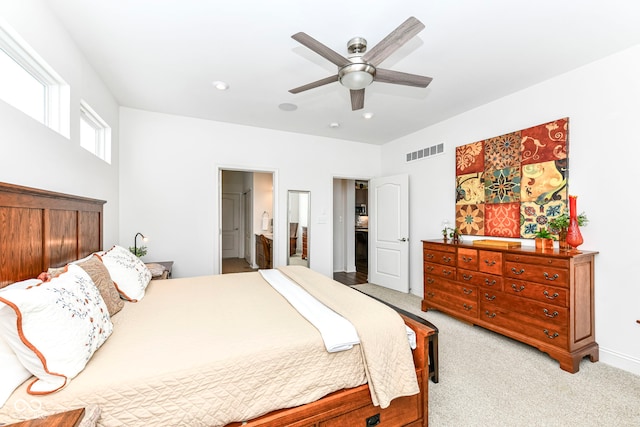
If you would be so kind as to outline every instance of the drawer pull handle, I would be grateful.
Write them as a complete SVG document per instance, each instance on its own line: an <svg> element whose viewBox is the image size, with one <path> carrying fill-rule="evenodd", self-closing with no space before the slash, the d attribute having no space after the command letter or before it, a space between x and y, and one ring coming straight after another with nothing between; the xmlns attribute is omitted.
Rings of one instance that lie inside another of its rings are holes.
<svg viewBox="0 0 640 427"><path fill-rule="evenodd" d="M492 260L485 259L484 261L487 265L488 266L492 266L496 264L496 261L495 260L491 261Z"/></svg>
<svg viewBox="0 0 640 427"><path fill-rule="evenodd" d="M467 263L472 261L473 259L474 258L470 257L463 256L462 259L464 262L468 262Z"/></svg>
<svg viewBox="0 0 640 427"><path fill-rule="evenodd" d="M471 275L463 274L463 279L467 281L471 280L473 276Z"/></svg>
<svg viewBox="0 0 640 427"><path fill-rule="evenodd" d="M427 255L426 253L426 258L429 259L433 259L434 257L434 255L430 253L428 253Z"/></svg>
<svg viewBox="0 0 640 427"><path fill-rule="evenodd" d="M560 276L557 273L550 277L547 272L542 273L544 274L545 279L551 281L555 281Z"/></svg>
<svg viewBox="0 0 640 427"><path fill-rule="evenodd" d="M469 295L474 291L471 289L463 288L463 293L467 295Z"/></svg>
<svg viewBox="0 0 640 427"><path fill-rule="evenodd" d="M558 297L559 295L558 293L554 293L554 294L550 296L548 291L546 289L543 293L545 297L551 300L552 300Z"/></svg>
<svg viewBox="0 0 640 427"><path fill-rule="evenodd" d="M443 269L442 273L444 274L442 275L448 276L452 274L452 271L446 270Z"/></svg>
<svg viewBox="0 0 640 427"><path fill-rule="evenodd" d="M524 290L525 288L524 284L523 286L522 284L519 289L518 287L517 289L516 284L512 284L511 286L515 292L520 292Z"/></svg>
<svg viewBox="0 0 640 427"><path fill-rule="evenodd" d="M486 300L491 301L495 300L496 296L495 295L491 296L490 297L488 293L484 293L486 294L484 295Z"/></svg>
<svg viewBox="0 0 640 427"><path fill-rule="evenodd" d="M545 330L543 331L548 338L550 339L554 339L560 335L556 332L555 332L552 334L551 335L547 329L543 329Z"/></svg>
<svg viewBox="0 0 640 427"><path fill-rule="evenodd" d="M443 256L442 259L445 263L448 263L452 261L452 258L447 256Z"/></svg>
<svg viewBox="0 0 640 427"><path fill-rule="evenodd" d="M426 270L430 271L431 273L434 269L434 268L433 266L426 266Z"/></svg>
<svg viewBox="0 0 640 427"><path fill-rule="evenodd" d="M432 298L436 295L432 292L427 292L427 296L430 298Z"/></svg>
<svg viewBox="0 0 640 427"><path fill-rule="evenodd" d="M543 311L545 315L546 316L550 318L554 318L558 316L560 314L556 311L555 311L551 314L550 315L548 309L544 308Z"/></svg>
<svg viewBox="0 0 640 427"><path fill-rule="evenodd" d="M511 268L511 269L514 274L519 275L525 272L525 269L520 269L519 271L514 267Z"/></svg>
<svg viewBox="0 0 640 427"><path fill-rule="evenodd" d="M495 312L491 312L491 313L487 310L486 309L485 314L488 318L493 318L497 315L496 314Z"/></svg>
<svg viewBox="0 0 640 427"><path fill-rule="evenodd" d="M496 284L496 280L494 279L491 281L488 280L490 279L485 279L485 284L488 286L492 286Z"/></svg>
<svg viewBox="0 0 640 427"><path fill-rule="evenodd" d="M429 277L427 277L427 283L432 284L436 281L433 278Z"/></svg>
<svg viewBox="0 0 640 427"><path fill-rule="evenodd" d="M464 305L463 303L463 308L468 311L472 310L473 308L473 306L472 305L468 305L465 303Z"/></svg>

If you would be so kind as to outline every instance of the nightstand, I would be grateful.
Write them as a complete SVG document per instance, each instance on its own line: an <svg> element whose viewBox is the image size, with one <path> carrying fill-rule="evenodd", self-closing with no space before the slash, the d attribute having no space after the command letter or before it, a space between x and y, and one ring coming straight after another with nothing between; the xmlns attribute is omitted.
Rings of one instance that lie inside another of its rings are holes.
<svg viewBox="0 0 640 427"><path fill-rule="evenodd" d="M162 275L158 276L152 277L152 280L165 279L171 278L172 272L173 261L169 261L159 262L154 261L152 262L146 262L145 264L149 265L150 264L159 264L163 266L165 270L164 271Z"/></svg>
<svg viewBox="0 0 640 427"><path fill-rule="evenodd" d="M85 412L85 408L81 408L69 411L47 416L47 417L24 421L8 425L5 427L75 427L79 424L83 417Z"/></svg>

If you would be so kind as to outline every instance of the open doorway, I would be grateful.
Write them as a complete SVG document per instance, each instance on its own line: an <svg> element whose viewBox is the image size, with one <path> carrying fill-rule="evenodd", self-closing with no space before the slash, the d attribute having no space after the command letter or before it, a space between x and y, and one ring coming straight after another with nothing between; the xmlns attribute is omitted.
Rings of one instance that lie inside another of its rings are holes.
<svg viewBox="0 0 640 427"><path fill-rule="evenodd" d="M269 172L222 169L220 175L221 179L220 194L221 217L220 222L220 262L222 274L239 272L254 271L260 268L272 268L273 262L274 235L273 230L274 216L273 173Z"/></svg>
<svg viewBox="0 0 640 427"><path fill-rule="evenodd" d="M333 187L334 225L333 235L334 247L334 270L333 275L335 280L347 285L367 283L368 279L368 258L369 254L368 231L368 180L335 178Z"/></svg>

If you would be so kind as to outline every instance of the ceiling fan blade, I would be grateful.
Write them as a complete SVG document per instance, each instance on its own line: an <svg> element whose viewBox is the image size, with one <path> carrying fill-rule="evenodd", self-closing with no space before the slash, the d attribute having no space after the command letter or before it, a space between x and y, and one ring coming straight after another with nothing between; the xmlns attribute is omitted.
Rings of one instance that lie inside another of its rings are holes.
<svg viewBox="0 0 640 427"><path fill-rule="evenodd" d="M331 76L302 86L289 90L290 93L295 94L311 89L331 83L338 81L338 74Z"/></svg>
<svg viewBox="0 0 640 427"><path fill-rule="evenodd" d="M331 62L339 67L342 67L351 63L348 59L334 51L325 45L303 32L300 32L292 35L292 38L308 48Z"/></svg>
<svg viewBox="0 0 640 427"><path fill-rule="evenodd" d="M364 62L370 63L374 66L378 65L409 40L425 28L425 25L415 17L410 17L375 46L364 54L362 58Z"/></svg>
<svg viewBox="0 0 640 427"><path fill-rule="evenodd" d="M417 87L426 88L433 79L429 77L412 74L396 71L378 68L374 77L374 81Z"/></svg>
<svg viewBox="0 0 640 427"><path fill-rule="evenodd" d="M350 90L352 109L354 111L361 109L364 107L364 96L365 90L363 89L359 89L361 90Z"/></svg>

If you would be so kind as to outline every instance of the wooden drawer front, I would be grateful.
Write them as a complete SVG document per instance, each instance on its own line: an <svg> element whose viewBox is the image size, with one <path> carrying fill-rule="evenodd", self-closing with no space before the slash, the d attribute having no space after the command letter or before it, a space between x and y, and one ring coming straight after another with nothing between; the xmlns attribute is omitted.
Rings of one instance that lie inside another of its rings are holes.
<svg viewBox="0 0 640 427"><path fill-rule="evenodd" d="M483 272L493 274L501 275L503 266L502 254L503 253L499 252L480 250L478 256L478 269Z"/></svg>
<svg viewBox="0 0 640 427"><path fill-rule="evenodd" d="M506 280L504 290L505 293L535 300L545 303L556 305L563 307L568 307L569 303L569 292L567 288L547 286L542 284L517 280Z"/></svg>
<svg viewBox="0 0 640 427"><path fill-rule="evenodd" d="M477 318L478 312L478 305L476 297L467 295L460 296L437 288L425 290L425 295L424 299L429 307L447 309L461 315ZM474 296L477 293L472 292Z"/></svg>
<svg viewBox="0 0 640 427"><path fill-rule="evenodd" d="M455 253L426 249L425 249L423 253L423 259L425 262L436 263L444 265L456 266Z"/></svg>
<svg viewBox="0 0 640 427"><path fill-rule="evenodd" d="M522 280L530 281L557 286L562 286L567 287L569 274L567 269L557 268L531 264L526 264L506 261L505 265L506 277Z"/></svg>
<svg viewBox="0 0 640 427"><path fill-rule="evenodd" d="M501 307L507 307L510 312L516 312L527 316L530 322L536 320L542 324L547 325L556 329L568 326L569 312L568 308L558 306L526 299L506 293L494 293L479 291L480 295L480 303L489 303Z"/></svg>
<svg viewBox="0 0 640 427"><path fill-rule="evenodd" d="M457 255L457 266L463 268L470 270L478 270L478 251L474 249L462 248L458 248Z"/></svg>
<svg viewBox="0 0 640 427"><path fill-rule="evenodd" d="M564 258L543 257L539 256L532 255L510 254L506 254L504 260L519 263L524 263L542 265L554 267L569 269L569 260Z"/></svg>
<svg viewBox="0 0 640 427"><path fill-rule="evenodd" d="M483 273L476 271L457 269L457 280L462 283L466 283L486 287L490 289L494 289L498 291L502 290L503 281L502 277Z"/></svg>
<svg viewBox="0 0 640 427"><path fill-rule="evenodd" d="M481 301L479 312L479 319L499 327L506 328L517 333L523 334L532 339L563 348L567 348L569 340L568 337L568 331L565 323L542 321L538 319L530 317L517 311L511 310L511 307L506 308L486 301Z"/></svg>
<svg viewBox="0 0 640 427"><path fill-rule="evenodd" d="M436 264L425 262L424 265L424 272L426 276L442 277L448 279L455 280L456 276L456 269L446 265Z"/></svg>
<svg viewBox="0 0 640 427"><path fill-rule="evenodd" d="M423 242L423 250L431 250L449 252L453 254L455 254L456 250L456 248L457 247L442 243L428 242Z"/></svg>
<svg viewBox="0 0 640 427"><path fill-rule="evenodd" d="M369 405L355 410L334 418L319 423L319 427L334 427L367 426L367 419L374 417L379 416L379 424L370 424L382 427L388 427L403 426L420 419L422 412L420 409L420 402L421 394L410 396L395 398L387 408L382 409L378 406Z"/></svg>
<svg viewBox="0 0 640 427"><path fill-rule="evenodd" d="M477 301L478 289L476 286L460 283L455 281L443 280L442 278L425 276L425 280L424 284L425 290L440 290L458 298L463 298L473 302Z"/></svg>

